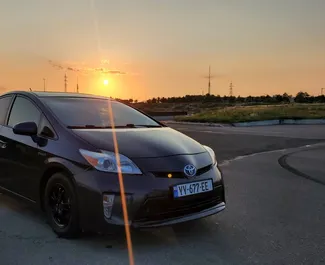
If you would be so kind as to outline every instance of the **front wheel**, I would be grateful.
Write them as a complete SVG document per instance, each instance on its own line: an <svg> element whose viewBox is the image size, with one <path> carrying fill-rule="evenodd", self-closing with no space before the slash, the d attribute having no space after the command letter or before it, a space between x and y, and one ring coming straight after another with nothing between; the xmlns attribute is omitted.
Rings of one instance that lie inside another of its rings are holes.
<svg viewBox="0 0 325 265"><path fill-rule="evenodd" d="M44 201L45 209L48 219L49 223L53 230L59 237L68 238L73 238L78 236L80 232L79 226L78 213L78 207L77 198L76 194L75 189L69 178L65 175L61 173L55 173L49 180L46 186L44 197Z"/></svg>

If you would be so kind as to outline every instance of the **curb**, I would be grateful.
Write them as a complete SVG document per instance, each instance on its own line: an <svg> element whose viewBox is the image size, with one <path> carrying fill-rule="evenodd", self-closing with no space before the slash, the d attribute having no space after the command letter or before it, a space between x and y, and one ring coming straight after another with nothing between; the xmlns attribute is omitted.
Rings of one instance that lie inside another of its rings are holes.
<svg viewBox="0 0 325 265"><path fill-rule="evenodd" d="M204 126L213 127L231 127L234 125L230 124L226 124L212 123L207 123L191 122L185 122L169 121L162 121L163 123L167 124L171 124L188 125Z"/></svg>
<svg viewBox="0 0 325 265"><path fill-rule="evenodd" d="M247 127L262 126L283 125L325 125L325 119L279 119L275 120L265 120L261 121L243 122L225 124L217 123L192 122L188 122L168 121L161 121L164 123L169 124L190 125L204 126L213 127Z"/></svg>
<svg viewBox="0 0 325 265"><path fill-rule="evenodd" d="M265 120L261 121L245 122L233 123L232 125L236 127L242 127L261 126L281 125L325 125L325 119L280 119L276 120Z"/></svg>

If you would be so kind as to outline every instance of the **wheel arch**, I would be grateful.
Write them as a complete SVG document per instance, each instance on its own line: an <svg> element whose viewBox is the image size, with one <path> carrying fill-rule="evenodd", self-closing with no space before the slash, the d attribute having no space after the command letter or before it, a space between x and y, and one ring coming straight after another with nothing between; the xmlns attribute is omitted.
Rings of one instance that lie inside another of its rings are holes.
<svg viewBox="0 0 325 265"><path fill-rule="evenodd" d="M41 210L44 211L44 201L43 199L46 186L49 180L53 175L57 173L61 173L67 176L71 181L74 186L76 183L72 172L67 167L62 164L57 162L49 163L43 174L41 178L41 179L39 187L39 199Z"/></svg>

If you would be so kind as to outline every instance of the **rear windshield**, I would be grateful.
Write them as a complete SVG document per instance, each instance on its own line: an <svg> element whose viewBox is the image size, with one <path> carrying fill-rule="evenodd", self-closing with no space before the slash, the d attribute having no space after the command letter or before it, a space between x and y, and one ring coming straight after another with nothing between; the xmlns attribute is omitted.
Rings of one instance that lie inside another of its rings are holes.
<svg viewBox="0 0 325 265"><path fill-rule="evenodd" d="M41 100L48 106L61 122L63 122L66 126L75 127L91 126L98 127L110 127L113 125L111 120L109 111L111 106L114 122L114 126L125 126L129 124L147 126L160 126L160 124L138 111L122 103L105 99L79 98L65 98L45 97Z"/></svg>

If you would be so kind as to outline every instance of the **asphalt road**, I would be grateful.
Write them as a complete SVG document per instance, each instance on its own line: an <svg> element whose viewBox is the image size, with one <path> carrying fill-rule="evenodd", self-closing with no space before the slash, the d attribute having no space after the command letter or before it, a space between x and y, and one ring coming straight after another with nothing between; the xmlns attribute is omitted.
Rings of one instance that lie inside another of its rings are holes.
<svg viewBox="0 0 325 265"><path fill-rule="evenodd" d="M234 158L238 156L242 156L265 151L284 149L303 146L304 145L317 143L325 139L325 126L273 126L248 128L228 127L213 127L199 126L179 125L171 124L170 126L182 132L200 142L213 148L220 162Z"/></svg>
<svg viewBox="0 0 325 265"><path fill-rule="evenodd" d="M132 232L135 260L135 264L302 264L325 264L325 166L325 126L281 126L246 128L189 126L171 125L204 144L211 146L216 152L224 174L227 196L227 207L225 211L215 216L174 227ZM0 265L19 264L37 265L52 264L117 264L128 264L128 256L123 233L118 232L110 236L87 235L77 240L67 240L56 238L46 224L43 216L25 204L16 201L4 195L0 195Z"/></svg>

